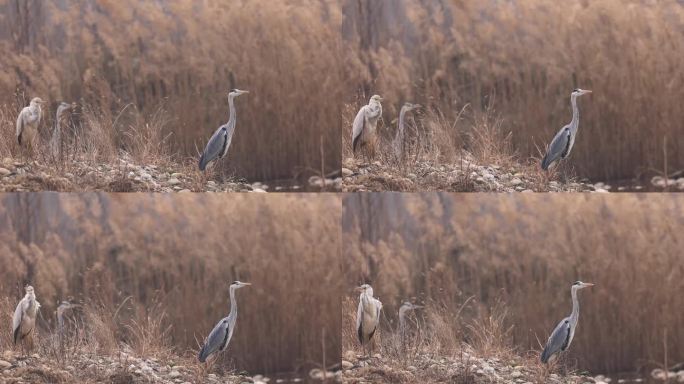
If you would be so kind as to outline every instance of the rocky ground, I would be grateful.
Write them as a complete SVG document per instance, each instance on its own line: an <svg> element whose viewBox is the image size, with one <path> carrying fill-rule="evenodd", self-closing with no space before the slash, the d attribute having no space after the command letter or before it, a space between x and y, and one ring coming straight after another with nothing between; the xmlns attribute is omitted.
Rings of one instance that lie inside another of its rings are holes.
<svg viewBox="0 0 684 384"><path fill-rule="evenodd" d="M88 354L71 355L62 362L35 354L25 356L13 351L6 351L0 355L0 384L41 383L59 384L64 383L101 383L124 384L190 384L194 383L217 384L261 384L312 383L321 382L325 378L330 382L341 382L341 373L326 372L316 369L312 370L307 377L271 378L260 375L251 376L246 374L223 373L223 374L203 372L195 362L179 359L136 358L132 353L122 352L115 356L92 355Z"/></svg>
<svg viewBox="0 0 684 384"><path fill-rule="evenodd" d="M74 355L61 364L53 359L48 359L37 354L33 354L29 357L23 357L12 351L5 351L0 358L0 383L78 383L88 383L103 382L119 384L128 383L166 383L170 384L203 382L208 383L267 383L267 379L260 376L254 377L226 374L222 375L210 374L203 378L199 374L197 368L187 366L180 362L164 361L154 358L147 359L135 357L126 353L115 356Z"/></svg>
<svg viewBox="0 0 684 384"><path fill-rule="evenodd" d="M494 357L485 358L479 357L469 348L457 356L438 356L428 352L409 355L402 360L375 354L370 359L364 358L356 351L344 352L342 364L342 379L344 383L354 384L369 383L463 383L478 384L483 383L520 384L589 384L684 383L684 363L676 366L670 371L655 368L646 378L635 375L602 375L592 376L574 373L564 375L557 373L545 372L541 366L519 357L500 358ZM552 372L560 372L562 368L554 368Z"/></svg>
<svg viewBox="0 0 684 384"><path fill-rule="evenodd" d="M343 163L342 173L343 177L342 188L344 192L370 191L374 192L383 191L415 192L422 191L473 192L603 192L661 190L684 190L684 177L667 180L660 176L653 177L648 185L609 185L605 183L592 183L586 180L582 181L574 180L560 181L561 177L556 176L549 180L544 172L528 167L519 166L479 165L471 157L467 156L456 164L437 164L427 161L419 161L409 169L402 169L398 166L376 161L369 163L360 159L346 158Z"/></svg>
<svg viewBox="0 0 684 384"><path fill-rule="evenodd" d="M274 186L259 182L251 183L241 180L231 180L215 181L221 178L211 176L207 177L197 171L177 167L148 164L144 165L137 164L130 159L123 158L112 164L95 164L91 162L76 160L69 162L68 166L63 168L37 161L21 161L5 157L0 165L0 192L45 191L73 192L78 191L131 192L163 192L167 193L180 192L258 192L340 190L342 178L331 179L313 176L303 185L292 184Z"/></svg>
<svg viewBox="0 0 684 384"><path fill-rule="evenodd" d="M370 360L360 360L355 351L348 351L344 354L343 367L343 383L424 383L428 382L441 383L470 383L474 384L487 383L519 384L528 383L572 384L581 383L597 383L594 378L575 374L561 375L554 373L546 374L541 371L538 366L530 366L522 359L517 358L507 359L478 357L472 352L463 352L458 356L450 357L438 356L428 353L420 353L406 362L402 362L375 354Z"/></svg>

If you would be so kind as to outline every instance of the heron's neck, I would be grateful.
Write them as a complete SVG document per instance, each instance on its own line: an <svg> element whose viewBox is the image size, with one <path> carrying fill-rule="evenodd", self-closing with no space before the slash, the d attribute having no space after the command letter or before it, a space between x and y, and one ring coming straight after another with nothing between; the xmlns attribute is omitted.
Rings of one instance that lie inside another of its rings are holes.
<svg viewBox="0 0 684 384"><path fill-rule="evenodd" d="M402 132L404 131L404 127L406 110L405 108L402 108L400 112L399 121L399 128L400 132Z"/></svg>
<svg viewBox="0 0 684 384"><path fill-rule="evenodd" d="M230 96L232 97L229 97L229 118L228 125L235 124L236 120L236 113L234 103L234 97Z"/></svg>
<svg viewBox="0 0 684 384"><path fill-rule="evenodd" d="M577 105L577 96L572 94L571 98L571 102L573 113L573 115L571 123L571 130L576 131L578 127L579 121L579 109Z"/></svg>
<svg viewBox="0 0 684 384"><path fill-rule="evenodd" d="M406 310L404 310L400 309L399 314L399 326L402 333L405 328L405 322Z"/></svg>
<svg viewBox="0 0 684 384"><path fill-rule="evenodd" d="M229 317L230 317L234 318L237 314L237 305L235 296L235 292L236 288L232 287L230 289L230 297L231 305Z"/></svg>
<svg viewBox="0 0 684 384"><path fill-rule="evenodd" d="M573 305L571 316L571 322L573 322L577 320L579 316L579 303L577 293L577 289L572 289L571 293Z"/></svg>

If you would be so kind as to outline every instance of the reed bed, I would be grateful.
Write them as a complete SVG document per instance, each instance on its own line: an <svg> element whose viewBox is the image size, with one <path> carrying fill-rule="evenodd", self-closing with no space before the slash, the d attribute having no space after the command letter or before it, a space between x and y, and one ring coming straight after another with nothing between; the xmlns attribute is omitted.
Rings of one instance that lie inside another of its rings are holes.
<svg viewBox="0 0 684 384"><path fill-rule="evenodd" d="M387 139L394 136L397 124L388 124L398 117L400 106L406 101L422 104L454 121L464 108L480 113L493 110L500 117L503 134L523 162L537 157L558 130L571 120L570 93L574 88L592 89L595 93L580 100L581 128L570 160L578 175L592 179L615 180L662 173L675 174L684 168L684 126L684 109L679 101L684 95L684 72L680 70L680 59L684 54L684 7L677 1L614 0L592 1L576 0L551 3L547 1L436 1L397 0L344 2L342 30L348 53L347 66L353 87L345 101L356 111L374 93L384 96L384 129L380 133ZM436 136L431 147L442 162L456 162L459 156L451 151L439 151L439 143L451 143L456 150L472 130L455 127L446 138ZM351 135L351 125L346 122L343 137ZM350 156L350 145L344 144L345 157Z"/></svg>
<svg viewBox="0 0 684 384"><path fill-rule="evenodd" d="M259 180L283 179L340 169L339 123L341 92L336 86L345 82L340 64L340 34L341 14L334 1L306 2L295 0L274 2L266 0L229 2L178 0L142 4L132 0L120 2L83 0L16 1L0 0L0 65L7 70L0 75L0 103L7 112L2 123L3 136L11 136L18 111L35 95L49 102L51 115L60 101L77 101L101 121L115 121L125 107L130 106L115 126L102 126L84 117L83 129L86 133L106 129L99 137L114 149L126 149L131 141L126 132L134 135L133 141L149 141L139 128L164 122L160 135L169 149L181 159L196 159L214 130L228 120L227 91L232 88L248 89L251 93L237 100L238 123L227 164L221 164L221 173ZM156 155L159 148L150 147L148 155Z"/></svg>
<svg viewBox="0 0 684 384"><path fill-rule="evenodd" d="M445 321L457 337L435 339L453 341L437 343L442 353L457 353L462 342L487 350L496 349L537 356L557 322L571 312L570 285L577 280L596 283L595 287L580 292L581 312L578 330L567 357L569 367L598 373L633 371L684 362L684 318L682 314L684 279L678 230L684 222L681 212L684 200L674 196L619 195L608 198L601 196L531 196L505 197L438 194L379 195L350 195L345 197L343 219L344 266L348 297L356 301L350 288L363 282L371 283L384 304L383 313L389 323L396 322L398 307L406 298L427 306L426 311L416 312L428 329ZM450 313L431 321L430 312ZM477 329L492 329L496 331L476 333ZM344 346L352 345L347 334Z"/></svg>
<svg viewBox="0 0 684 384"><path fill-rule="evenodd" d="M35 287L38 299L43 305L39 332L44 337L54 328L53 315L57 301L71 296L85 307L75 312L86 335L97 342L85 343L106 354L118 350L124 344L142 356L166 356L173 353L193 358L216 322L229 313L228 286L236 279L254 284L237 292L239 314L235 333L228 349L218 361L221 368L266 373L291 372L334 364L340 360L340 313L341 281L339 267L340 237L339 229L340 199L333 195L298 197L293 195L225 197L203 194L170 197L161 195L55 194L4 195L0 204L2 263L0 294L5 309L13 308L23 294L23 285L29 283ZM0 349L11 349L8 330L0 335Z"/></svg>

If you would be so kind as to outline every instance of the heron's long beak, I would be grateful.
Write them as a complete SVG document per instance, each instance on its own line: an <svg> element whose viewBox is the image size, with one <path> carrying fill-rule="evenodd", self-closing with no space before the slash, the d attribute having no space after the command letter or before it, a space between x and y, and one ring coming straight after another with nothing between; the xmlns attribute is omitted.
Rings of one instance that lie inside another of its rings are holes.
<svg viewBox="0 0 684 384"><path fill-rule="evenodd" d="M249 94L250 92L245 90L241 90L240 93L243 94Z"/></svg>
<svg viewBox="0 0 684 384"><path fill-rule="evenodd" d="M584 95L585 94L589 94L593 92L590 90L583 90Z"/></svg>
<svg viewBox="0 0 684 384"><path fill-rule="evenodd" d="M357 287L354 289L357 291L362 291L365 289L361 286Z"/></svg>
<svg viewBox="0 0 684 384"><path fill-rule="evenodd" d="M590 287L596 285L592 283L584 283L585 288L586 287Z"/></svg>
<svg viewBox="0 0 684 384"><path fill-rule="evenodd" d="M253 284L249 283L243 282L242 284L246 286L249 286Z"/></svg>

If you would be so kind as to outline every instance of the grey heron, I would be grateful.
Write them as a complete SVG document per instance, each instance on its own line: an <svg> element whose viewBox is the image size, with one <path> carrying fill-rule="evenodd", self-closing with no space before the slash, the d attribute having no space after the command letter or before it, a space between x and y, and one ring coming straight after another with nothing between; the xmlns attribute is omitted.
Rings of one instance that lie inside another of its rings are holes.
<svg viewBox="0 0 684 384"><path fill-rule="evenodd" d="M33 335L35 327L37 313L40 307L40 303L36 299L34 288L30 285L25 287L26 294L18 304L15 310L12 323L13 341L16 346L17 342L22 342L22 352L23 350L23 341L26 340L31 341L30 345L33 346Z"/></svg>
<svg viewBox="0 0 684 384"><path fill-rule="evenodd" d="M398 129L393 142L393 146L395 154L395 157L399 160L403 160L404 150L404 142L405 120L405 114L416 109L422 107L418 104L413 104L406 102L402 107L400 111L398 125Z"/></svg>
<svg viewBox="0 0 684 384"><path fill-rule="evenodd" d="M577 327L579 315L579 304L577 292L582 289L593 286L594 284L577 281L571 285L571 294L573 306L571 315L563 319L556 327L549 338L541 355L541 363L547 363L555 359L558 355L569 347L573 339Z"/></svg>
<svg viewBox="0 0 684 384"><path fill-rule="evenodd" d="M541 166L544 171L556 165L561 160L567 158L573 147L577 134L579 123L579 110L577 104L577 98L580 96L591 93L593 91L580 89L575 89L571 94L571 103L573 112L573 116L571 122L562 128L555 136L549 145L546 154L542 160Z"/></svg>
<svg viewBox="0 0 684 384"><path fill-rule="evenodd" d="M41 98L36 97L31 100L29 105L21 110L17 119L16 126L16 137L19 145L32 149L33 144L38 133L38 130L42 116L42 106L44 102Z"/></svg>
<svg viewBox="0 0 684 384"><path fill-rule="evenodd" d="M218 322L209 335L199 353L198 358L200 362L205 362L208 357L215 353L224 351L227 347L231 339L235 327L237 316L237 305L235 297L235 291L240 288L251 285L252 284L238 281L234 281L230 286L230 298L231 306L229 315Z"/></svg>
<svg viewBox="0 0 684 384"><path fill-rule="evenodd" d="M63 333L64 325L64 314L69 310L74 308L79 307L79 305L70 303L69 301L62 301L59 305L56 312L57 312L58 328L59 333L61 334Z"/></svg>
<svg viewBox="0 0 684 384"><path fill-rule="evenodd" d="M71 111L75 105L61 102L57 109L55 122L50 143L50 146L54 157L61 155L62 151L62 133L61 128L67 116L66 117L67 112Z"/></svg>
<svg viewBox="0 0 684 384"><path fill-rule="evenodd" d="M362 146L372 147L376 137L376 133L377 123L382 114L382 107L381 102L383 99L380 95L375 95L370 98L369 103L361 108L358 112L353 122L352 131L352 148L354 153Z"/></svg>
<svg viewBox="0 0 684 384"><path fill-rule="evenodd" d="M400 335L403 341L405 340L407 331L406 324L406 316L407 312L413 310L418 309L423 307L412 303L407 301L402 304L399 310L399 325Z"/></svg>
<svg viewBox="0 0 684 384"><path fill-rule="evenodd" d="M361 291L359 298L359 302L356 321L357 333L360 342L364 350L364 356L366 345L368 344L375 333L380 320L380 312L382 308L382 303L377 299L373 297L373 288L368 284L363 284L356 289Z"/></svg>
<svg viewBox="0 0 684 384"><path fill-rule="evenodd" d="M214 160L222 158L226 155L230 146L235 129L236 121L236 112L234 104L234 99L243 94L249 93L248 91L236 89L232 89L228 94L229 108L229 118L228 122L217 129L208 142L199 160L199 170L204 171L209 163Z"/></svg>

